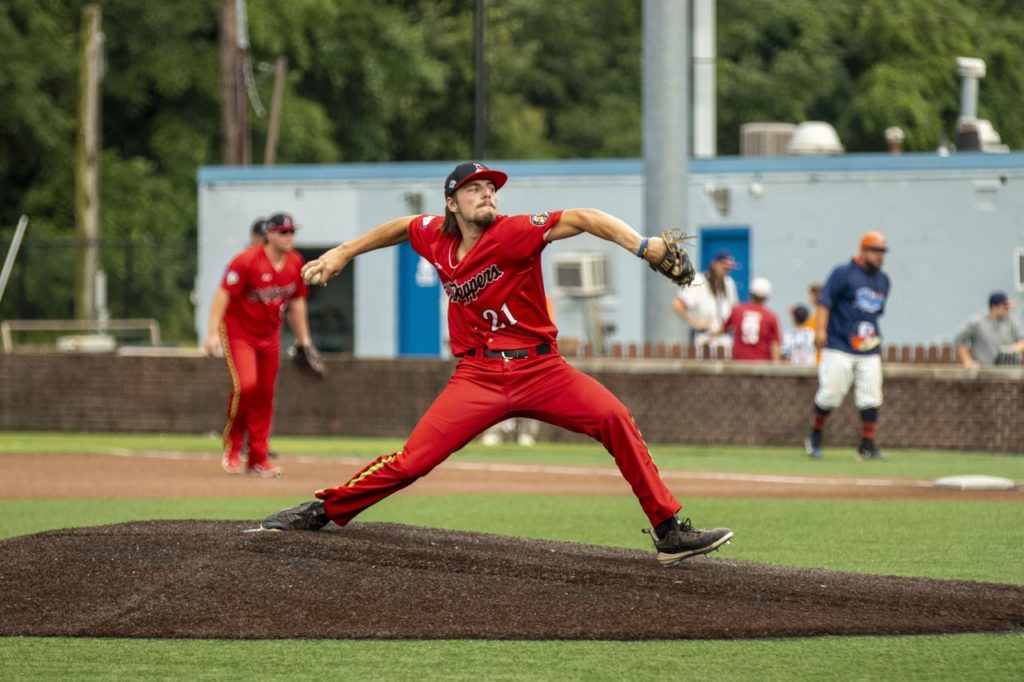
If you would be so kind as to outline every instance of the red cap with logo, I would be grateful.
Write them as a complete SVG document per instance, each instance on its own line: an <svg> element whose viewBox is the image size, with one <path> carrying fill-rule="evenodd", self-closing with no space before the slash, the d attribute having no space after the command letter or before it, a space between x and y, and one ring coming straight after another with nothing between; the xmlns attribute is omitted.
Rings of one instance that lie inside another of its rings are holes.
<svg viewBox="0 0 1024 682"><path fill-rule="evenodd" d="M475 162L468 162L457 165L445 180L445 198L450 197L461 187L472 180L489 180L493 182L496 190L501 188L507 181L508 175L501 171L488 168L482 164Z"/></svg>

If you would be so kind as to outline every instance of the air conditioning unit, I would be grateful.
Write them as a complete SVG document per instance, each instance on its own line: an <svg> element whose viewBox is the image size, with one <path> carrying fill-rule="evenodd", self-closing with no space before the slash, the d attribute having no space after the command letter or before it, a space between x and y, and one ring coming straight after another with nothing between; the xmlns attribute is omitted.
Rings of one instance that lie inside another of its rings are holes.
<svg viewBox="0 0 1024 682"><path fill-rule="evenodd" d="M560 256L553 262L554 272L554 286L556 293L571 297L596 297L608 293L609 289L608 266L608 256L603 253L574 253Z"/></svg>
<svg viewBox="0 0 1024 682"><path fill-rule="evenodd" d="M752 122L741 125L740 156L785 156L787 144L796 128L796 124L781 122Z"/></svg>

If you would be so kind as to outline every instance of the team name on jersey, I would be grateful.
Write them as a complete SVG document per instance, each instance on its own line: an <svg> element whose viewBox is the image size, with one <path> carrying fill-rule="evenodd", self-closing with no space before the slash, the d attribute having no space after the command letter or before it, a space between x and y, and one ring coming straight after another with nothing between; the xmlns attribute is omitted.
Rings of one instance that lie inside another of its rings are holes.
<svg viewBox="0 0 1024 682"><path fill-rule="evenodd" d="M476 274L467 280L461 283L454 280L445 283L444 288L451 302L465 304L474 301L485 288L502 277L503 273L496 264L492 265Z"/></svg>
<svg viewBox="0 0 1024 682"><path fill-rule="evenodd" d="M294 294L297 289L297 285L293 283L286 286L273 286L269 287L255 288L248 292L247 299L253 302L271 303L284 298L289 298Z"/></svg>
<svg viewBox="0 0 1024 682"><path fill-rule="evenodd" d="M859 309L869 313L877 313L882 307L884 303L885 297L883 293L875 291L867 287L862 287L856 290L854 298L854 305Z"/></svg>

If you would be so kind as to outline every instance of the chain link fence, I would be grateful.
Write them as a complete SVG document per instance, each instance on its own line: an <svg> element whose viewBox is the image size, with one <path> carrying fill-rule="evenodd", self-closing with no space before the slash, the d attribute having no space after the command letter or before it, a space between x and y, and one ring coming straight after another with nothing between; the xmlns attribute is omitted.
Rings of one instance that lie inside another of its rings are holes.
<svg viewBox="0 0 1024 682"><path fill-rule="evenodd" d="M159 321L164 343L195 343L193 291L197 268L197 248L194 240L180 241L146 239L120 240L99 240L100 266L107 278L107 304L110 318L151 318ZM20 247L0 308L0 320L74 319L74 284L77 252L88 243L75 238L59 239L48 237L33 238L30 229ZM2 251L6 255L10 239L2 241Z"/></svg>

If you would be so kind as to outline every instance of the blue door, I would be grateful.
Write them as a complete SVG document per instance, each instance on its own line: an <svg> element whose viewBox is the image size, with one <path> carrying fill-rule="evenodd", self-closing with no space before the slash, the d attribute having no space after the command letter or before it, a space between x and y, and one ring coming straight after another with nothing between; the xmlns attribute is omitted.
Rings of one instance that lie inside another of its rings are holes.
<svg viewBox="0 0 1024 682"><path fill-rule="evenodd" d="M436 271L433 266L414 251L408 242L402 242L399 247L398 287L398 354L404 356L441 356L440 314L440 282Z"/></svg>
<svg viewBox="0 0 1024 682"><path fill-rule="evenodd" d="M699 227L700 268L702 272L707 270L714 256L724 249L730 252L737 264L737 268L732 271L732 276L736 282L739 301L747 301L749 281L751 269L750 262L750 227L730 226L728 227Z"/></svg>

